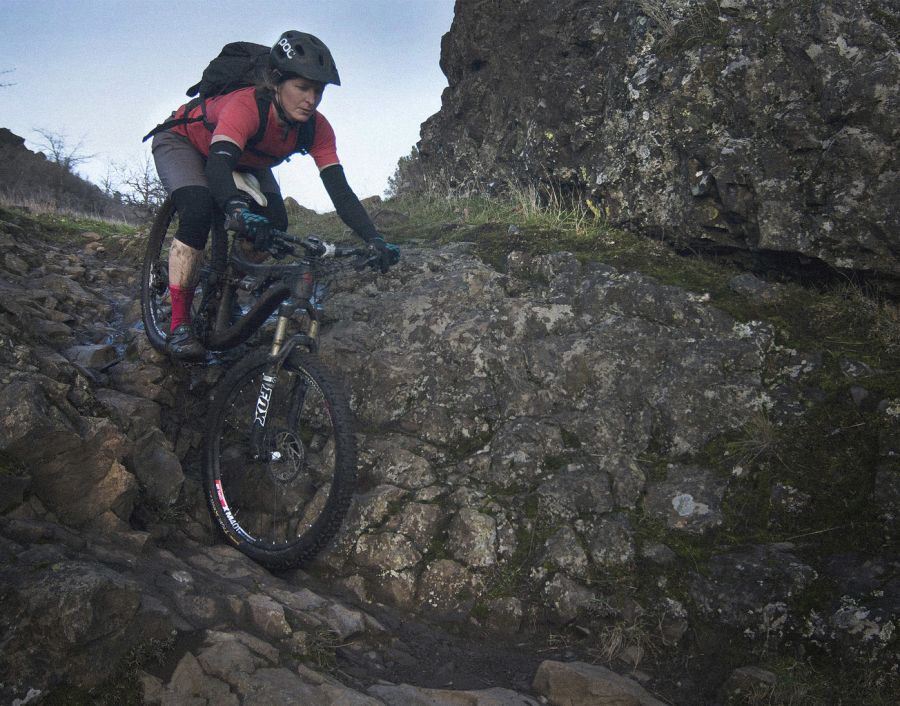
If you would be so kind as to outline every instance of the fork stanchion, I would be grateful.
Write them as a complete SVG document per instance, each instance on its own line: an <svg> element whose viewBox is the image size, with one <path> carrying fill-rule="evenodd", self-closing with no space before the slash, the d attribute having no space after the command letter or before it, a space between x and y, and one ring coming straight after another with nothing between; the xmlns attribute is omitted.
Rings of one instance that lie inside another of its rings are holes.
<svg viewBox="0 0 900 706"><path fill-rule="evenodd" d="M274 358L278 356L287 338L289 320L291 312L285 310L291 308L282 305L279 309L276 327L271 347L271 354Z"/></svg>

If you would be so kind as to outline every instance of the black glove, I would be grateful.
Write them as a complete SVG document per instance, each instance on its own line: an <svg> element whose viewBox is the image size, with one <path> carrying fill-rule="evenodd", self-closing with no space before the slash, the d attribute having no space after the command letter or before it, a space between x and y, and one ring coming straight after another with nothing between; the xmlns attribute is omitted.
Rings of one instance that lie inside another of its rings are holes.
<svg viewBox="0 0 900 706"><path fill-rule="evenodd" d="M226 212L230 214L226 226L242 233L254 243L254 250L262 252L270 250L273 244L273 226L267 217L252 212L245 201L237 199L231 199L226 206Z"/></svg>
<svg viewBox="0 0 900 706"><path fill-rule="evenodd" d="M382 273L386 273L392 265L396 264L400 258L400 250L398 246L393 244L387 243L381 235L371 238L368 242L369 249L372 254L375 261Z"/></svg>

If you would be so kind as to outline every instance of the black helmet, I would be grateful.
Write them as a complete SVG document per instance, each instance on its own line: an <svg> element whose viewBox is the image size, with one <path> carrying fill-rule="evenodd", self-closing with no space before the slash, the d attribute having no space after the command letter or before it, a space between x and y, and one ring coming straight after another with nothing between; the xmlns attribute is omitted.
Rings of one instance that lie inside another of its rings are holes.
<svg viewBox="0 0 900 706"><path fill-rule="evenodd" d="M330 51L322 41L310 34L297 31L285 31L270 51L269 66L277 78L284 79L293 75L320 82L340 85L340 79Z"/></svg>

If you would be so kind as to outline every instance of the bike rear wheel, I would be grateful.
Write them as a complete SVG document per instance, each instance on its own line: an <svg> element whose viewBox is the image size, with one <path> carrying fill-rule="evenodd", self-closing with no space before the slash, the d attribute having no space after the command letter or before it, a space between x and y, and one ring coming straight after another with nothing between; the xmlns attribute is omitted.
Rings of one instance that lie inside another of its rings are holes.
<svg viewBox="0 0 900 706"><path fill-rule="evenodd" d="M356 451L348 400L316 358L304 353L292 353L280 372L266 403L259 399L269 361L265 352L258 352L244 359L224 377L213 400L205 447L204 488L211 514L229 542L263 566L278 569L290 568L312 558L330 541L339 528L348 507L356 480ZM260 459L254 459L251 435L260 404L266 408Z"/></svg>
<svg viewBox="0 0 900 706"><path fill-rule="evenodd" d="M154 348L161 352L167 352L167 338L171 322L171 301L169 291L169 256L178 226L178 217L173 201L170 196L163 203L150 229L142 265L141 292L141 307L143 324L147 337ZM205 312L201 311L207 279L212 271L224 273L227 256L227 236L214 214L213 226L210 232L211 245L204 256L209 256L210 262L201 264L192 304L192 320L195 332L200 340L206 343L209 325L206 318L215 316L216 301L207 303Z"/></svg>
<svg viewBox="0 0 900 706"><path fill-rule="evenodd" d="M171 305L168 288L168 261L170 248L174 237L176 215L173 201L168 197L161 207L151 227L143 260L141 286L141 302L142 320L147 337L154 348L162 352L166 351L166 340L171 319Z"/></svg>

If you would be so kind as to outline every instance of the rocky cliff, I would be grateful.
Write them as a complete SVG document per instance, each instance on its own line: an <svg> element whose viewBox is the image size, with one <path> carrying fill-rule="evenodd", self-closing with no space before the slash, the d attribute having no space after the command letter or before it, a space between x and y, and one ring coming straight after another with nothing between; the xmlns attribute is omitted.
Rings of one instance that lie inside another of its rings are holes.
<svg viewBox="0 0 900 706"><path fill-rule="evenodd" d="M899 495L897 397L887 394L890 360L881 370L847 353L787 346L775 323L729 315L706 295L561 252L539 255L513 250L499 269L478 256L479 230L447 225L460 242L442 247L405 244L403 261L386 276L368 274L333 284L321 355L344 378L358 422L361 483L338 539L311 567L276 575L263 571L215 537L197 482L206 404L229 358L203 366L177 366L151 349L139 327L136 287L140 234L86 232L0 211L0 589L0 693L6 702L41 695L106 703L315 704L658 704L644 687L676 704L716 703L748 693L791 695L766 666L785 655L842 662L851 673L866 673L870 694L896 686L897 556L890 549ZM735 299L769 300L777 313L803 292L736 274L728 284ZM828 689L845 688L821 666Z"/></svg>
<svg viewBox="0 0 900 706"><path fill-rule="evenodd" d="M821 2L778 0L600 0L458 0L452 27L442 42L441 65L448 79L441 110L423 125L417 157L402 168L399 183L407 188L469 193L502 189L510 184L539 183L559 194L591 199L611 224L694 248L736 249L775 255L774 263L819 261L831 267L873 271L894 277L900 274L900 62L897 43L900 15L896 3L861 0Z"/></svg>

